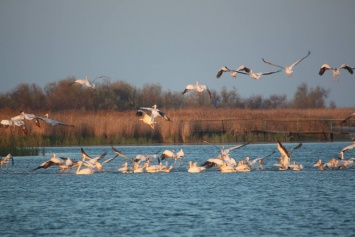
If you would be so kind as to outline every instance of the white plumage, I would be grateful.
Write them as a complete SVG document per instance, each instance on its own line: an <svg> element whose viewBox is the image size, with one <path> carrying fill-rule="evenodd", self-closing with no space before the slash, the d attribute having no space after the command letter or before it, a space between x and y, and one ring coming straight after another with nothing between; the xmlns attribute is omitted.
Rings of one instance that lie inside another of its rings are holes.
<svg viewBox="0 0 355 237"><path fill-rule="evenodd" d="M184 94L191 91L195 90L197 94L198 93L202 93L203 91L207 91L209 95L210 99L211 97L211 92L206 85L202 85L197 82L199 81L196 81L195 85L190 84L185 87L185 90L181 93Z"/></svg>

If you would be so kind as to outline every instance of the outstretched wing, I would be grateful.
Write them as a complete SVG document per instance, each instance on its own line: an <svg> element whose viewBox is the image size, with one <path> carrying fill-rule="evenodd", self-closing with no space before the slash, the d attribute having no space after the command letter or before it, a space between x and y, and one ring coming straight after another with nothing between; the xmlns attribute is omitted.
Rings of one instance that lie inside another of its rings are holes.
<svg viewBox="0 0 355 237"><path fill-rule="evenodd" d="M310 51L308 51L308 54L304 57L301 59L297 61L291 65L289 66L292 68L298 64L303 60L309 56L310 55Z"/></svg>
<svg viewBox="0 0 355 237"><path fill-rule="evenodd" d="M128 157L126 156L118 150L113 147L112 146L112 150L118 155L124 158L128 159Z"/></svg>
<svg viewBox="0 0 355 237"><path fill-rule="evenodd" d="M299 143L298 145L291 149L289 155L290 153L290 157L291 156L294 150L300 148L303 144L304 143Z"/></svg>
<svg viewBox="0 0 355 237"><path fill-rule="evenodd" d="M184 88L186 89L181 93L184 94L185 94L185 93L190 91L195 90L195 86L193 85L188 85Z"/></svg>
<svg viewBox="0 0 355 237"><path fill-rule="evenodd" d="M345 69L351 74L353 74L353 70L352 67L349 66L345 64L343 64L338 68L341 69Z"/></svg>
<svg viewBox="0 0 355 237"><path fill-rule="evenodd" d="M263 72L259 74L263 75L268 75L280 72L281 70L281 69L277 71L267 72Z"/></svg>
<svg viewBox="0 0 355 237"><path fill-rule="evenodd" d="M267 61L263 58L262 57L263 62L272 66L274 66L284 69L284 67L277 65Z"/></svg>
<svg viewBox="0 0 355 237"><path fill-rule="evenodd" d="M343 124L344 123L349 119L354 116L355 116L355 113L354 113L350 115L340 122L340 124Z"/></svg>
<svg viewBox="0 0 355 237"><path fill-rule="evenodd" d="M229 152L233 150L238 149L247 145L251 143L251 141L248 142L244 144L240 145L239 145L226 149L226 150L230 151Z"/></svg>

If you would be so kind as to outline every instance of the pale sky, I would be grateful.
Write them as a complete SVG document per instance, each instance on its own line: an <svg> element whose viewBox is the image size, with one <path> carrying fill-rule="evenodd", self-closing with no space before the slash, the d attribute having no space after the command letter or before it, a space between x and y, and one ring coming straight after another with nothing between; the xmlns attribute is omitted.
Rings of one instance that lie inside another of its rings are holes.
<svg viewBox="0 0 355 237"><path fill-rule="evenodd" d="M355 68L355 1L351 0L183 0L176 1L168 0L101 0L0 0L0 71L1 85L0 92L10 91L20 83L35 83L43 88L48 83L72 77L93 79L102 75L109 76L112 82L122 80L140 88L147 83L160 83L165 91L183 91L186 85L196 81L218 91L224 86L231 87L235 86L242 97L247 98L253 95L262 95L265 99L272 95L287 95L288 100L292 99L297 88L301 83L306 82L309 88L320 87L331 90L327 102L334 101L338 107L354 107L355 74L351 75L346 70L341 70L340 81L333 81L331 72L327 71L322 77L317 74L324 63L336 68L345 63ZM305 56L310 49L311 55L294 68L293 78L290 78L283 72L263 77L259 80L253 80L249 76L239 75L234 79L226 74L216 80L216 72L225 65L233 70L243 64L257 72L270 72L278 69L262 62L262 58L282 66L291 64Z"/></svg>

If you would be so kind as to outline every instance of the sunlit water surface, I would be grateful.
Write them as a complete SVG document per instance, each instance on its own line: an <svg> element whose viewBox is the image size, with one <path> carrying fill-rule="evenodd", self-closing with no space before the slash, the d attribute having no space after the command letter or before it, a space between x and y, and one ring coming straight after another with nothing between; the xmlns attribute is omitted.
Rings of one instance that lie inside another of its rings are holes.
<svg viewBox="0 0 355 237"><path fill-rule="evenodd" d="M313 165L319 158L328 160L350 143L308 143L295 150L291 159L306 166L302 171L279 171L272 165L278 162L279 152L266 159L265 170L245 173L224 173L211 169L203 173L192 174L187 172L188 160L197 161L200 165L206 160L217 155L219 151L216 147L204 145L158 146L115 146L122 152L130 157L140 154L162 153L165 149L184 150L185 154L182 167L178 162L171 173L161 173L123 174L116 171L126 159L119 157L104 166L104 171L85 176L75 175L75 168L67 174L60 174L58 168L54 167L33 171L34 168L50 158L51 153L80 160L80 147L56 147L46 148L46 155L35 157L15 157L15 165L7 171L4 167L0 171L1 187L0 236L7 236L355 236L355 169L333 170L318 171ZM265 156L276 149L276 144L252 144L230 153L237 161L247 156L254 158ZM83 147L89 155L96 156L106 151L108 158L115 156L109 146ZM349 151L346 158L355 157L355 151ZM296 143L285 143L286 148L294 147Z"/></svg>

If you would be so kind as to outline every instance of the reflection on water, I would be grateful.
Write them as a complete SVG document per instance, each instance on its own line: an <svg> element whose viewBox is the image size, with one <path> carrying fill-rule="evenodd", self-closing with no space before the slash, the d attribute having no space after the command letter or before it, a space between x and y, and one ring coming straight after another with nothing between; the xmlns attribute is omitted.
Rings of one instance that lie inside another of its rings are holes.
<svg viewBox="0 0 355 237"><path fill-rule="evenodd" d="M355 214L354 202L355 192L354 185L355 169L317 171L312 165L320 158L328 160L350 143L310 143L304 145L293 153L292 159L306 166L302 171L279 171L273 165L279 158L278 151L266 160L265 171L254 171L246 173L221 173L213 169L202 173L192 174L187 172L188 160L196 161L201 164L210 157L215 157L219 152L217 148L209 145L145 146L114 146L129 157L134 157L138 154L162 153L165 149L184 150L185 156L182 167L178 162L171 173L161 173L123 174L116 171L126 159L119 157L104 166L104 171L87 176L77 176L73 170L67 174L60 174L57 167L33 171L34 168L50 158L52 153L65 157L80 159L80 147L56 147L46 148L46 156L34 157L15 157L15 166L0 170L1 183L0 200L1 200L0 227L1 236L111 236L115 235L136 236L272 236L353 236L355 232L354 218ZM247 156L254 158L261 157L272 152L276 148L276 144L251 144L231 153L236 160L240 160ZM110 146L84 147L87 153L94 156L107 152L107 158L115 156ZM355 150L348 153L349 157L355 157ZM286 144L287 149L296 145Z"/></svg>

